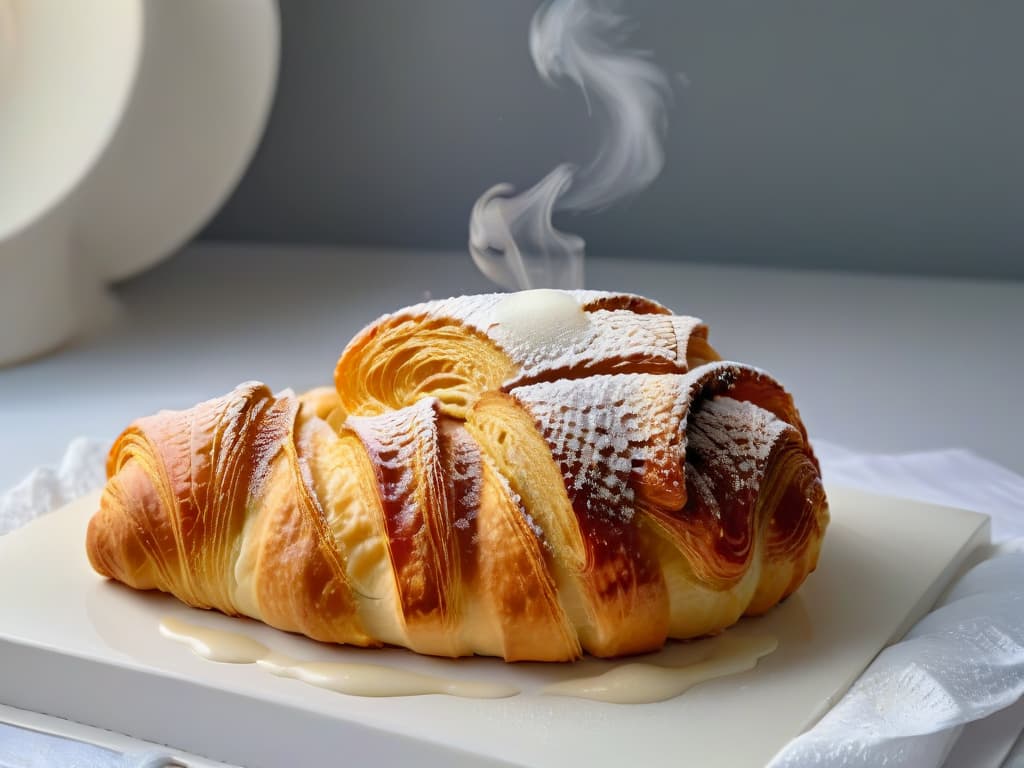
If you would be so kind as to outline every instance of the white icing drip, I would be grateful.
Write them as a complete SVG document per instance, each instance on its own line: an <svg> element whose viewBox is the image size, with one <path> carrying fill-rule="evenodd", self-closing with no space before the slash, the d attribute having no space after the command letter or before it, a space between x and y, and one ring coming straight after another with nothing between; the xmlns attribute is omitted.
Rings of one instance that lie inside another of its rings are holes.
<svg viewBox="0 0 1024 768"><path fill-rule="evenodd" d="M458 680L419 673L382 665L335 662L305 662L296 660L282 654L273 653L255 663L275 676L295 679L310 685L353 696L386 697L438 694L480 699L503 698L517 695L520 691L515 687L501 684Z"/></svg>
<svg viewBox="0 0 1024 768"><path fill-rule="evenodd" d="M188 645L193 652L202 657L216 662L238 664L251 664L270 653L269 648L245 635L218 630L194 624L172 617L166 617L160 621L159 631L165 637Z"/></svg>
<svg viewBox="0 0 1024 768"><path fill-rule="evenodd" d="M613 666L609 671L597 676L573 679L549 685L542 692L548 695L572 696L621 704L640 704L667 700L680 695L693 686L718 678L748 671L756 666L759 659L774 652L778 646L778 640L772 635L741 637L727 634L719 638L704 641L707 656L696 662L677 667L669 667L643 662L627 662Z"/></svg>
<svg viewBox="0 0 1024 768"><path fill-rule="evenodd" d="M213 629L171 617L165 617L159 627L161 634L170 639L186 644L198 655L211 661L240 664L255 664L273 675L293 678L314 686L354 696L381 697L441 694L473 698L502 698L518 694L519 690L511 686L494 683L468 681L423 674L383 665L342 662L301 661L276 652L243 634Z"/></svg>

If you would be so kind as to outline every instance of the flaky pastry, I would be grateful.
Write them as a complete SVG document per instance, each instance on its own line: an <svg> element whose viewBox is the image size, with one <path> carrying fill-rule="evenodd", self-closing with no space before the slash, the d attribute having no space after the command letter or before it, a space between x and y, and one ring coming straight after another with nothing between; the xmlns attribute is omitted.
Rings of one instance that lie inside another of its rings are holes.
<svg viewBox="0 0 1024 768"><path fill-rule="evenodd" d="M762 614L797 589L815 567L829 514L817 464L792 397L760 369L720 360L702 323L636 296L595 292L547 293L538 304L516 305L518 295L493 294L430 302L381 318L355 337L338 360L334 385L298 396L251 382L186 411L166 411L135 421L118 439L108 458L108 482L87 534L87 552L96 571L133 587L168 591L190 605L248 617L319 640L363 646L396 645L440 656L490 655L512 660L563 661L588 653L608 657L654 650L670 638L691 638L723 630L744 615Z"/></svg>

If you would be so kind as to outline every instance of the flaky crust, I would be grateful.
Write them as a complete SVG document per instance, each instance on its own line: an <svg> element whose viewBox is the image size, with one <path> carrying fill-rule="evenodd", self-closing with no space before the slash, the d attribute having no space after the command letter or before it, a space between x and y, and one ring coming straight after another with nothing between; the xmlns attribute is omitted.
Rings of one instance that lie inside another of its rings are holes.
<svg viewBox="0 0 1024 768"><path fill-rule="evenodd" d="M745 614L760 614L797 589L816 564L829 514L817 464L792 398L764 371L719 360L702 323L635 296L581 292L573 295L587 315L576 336L545 345L520 344L493 321L500 295L447 300L410 308L368 326L345 350L336 369L334 388L276 395L254 382L184 412L165 411L137 421L122 434L109 454L107 486L87 534L87 552L96 571L136 588L165 590L191 605L249 617L324 641L366 646L393 644L440 656L492 655L511 660L570 660L586 652L610 657L658 649L668 638L688 638L720 631Z"/></svg>

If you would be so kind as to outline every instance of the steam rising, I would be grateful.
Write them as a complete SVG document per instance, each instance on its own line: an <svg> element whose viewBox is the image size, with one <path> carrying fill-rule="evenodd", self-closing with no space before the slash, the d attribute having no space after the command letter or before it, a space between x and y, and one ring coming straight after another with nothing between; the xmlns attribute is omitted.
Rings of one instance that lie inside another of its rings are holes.
<svg viewBox="0 0 1024 768"><path fill-rule="evenodd" d="M597 114L606 125L596 156L583 169L571 164L560 164L535 186L516 196L508 183L493 186L475 203L470 220L470 252L476 264L488 277L506 288L583 288L583 239L556 229L551 221L554 211L598 211L645 188L660 172L664 164L662 140L667 124L667 108L672 90L667 76L652 63L647 53L625 48L625 20L619 0L548 0L533 16L530 32L530 51L539 75L554 87L569 80L581 89L590 115Z"/></svg>

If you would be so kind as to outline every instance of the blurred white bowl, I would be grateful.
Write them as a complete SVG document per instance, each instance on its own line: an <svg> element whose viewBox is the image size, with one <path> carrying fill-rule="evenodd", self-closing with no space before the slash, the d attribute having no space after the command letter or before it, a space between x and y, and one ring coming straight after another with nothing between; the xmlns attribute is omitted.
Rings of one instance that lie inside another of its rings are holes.
<svg viewBox="0 0 1024 768"><path fill-rule="evenodd" d="M180 245L210 217L238 181L261 136L273 95L279 51L279 20L275 0L106 0L98 4L61 0L0 0L0 365L50 350L70 337L86 319L88 301L101 285L148 267Z"/></svg>

